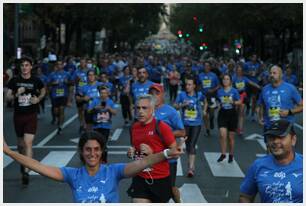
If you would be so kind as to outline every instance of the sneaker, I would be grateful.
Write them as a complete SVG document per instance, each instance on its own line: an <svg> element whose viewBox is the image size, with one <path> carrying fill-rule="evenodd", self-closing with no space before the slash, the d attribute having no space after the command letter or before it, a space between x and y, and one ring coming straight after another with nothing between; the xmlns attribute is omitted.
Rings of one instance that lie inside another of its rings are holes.
<svg viewBox="0 0 306 206"><path fill-rule="evenodd" d="M22 174L22 184L26 186L29 184L29 174L25 172Z"/></svg>
<svg viewBox="0 0 306 206"><path fill-rule="evenodd" d="M60 127L58 127L57 135L61 135L62 133L62 128Z"/></svg>
<svg viewBox="0 0 306 206"><path fill-rule="evenodd" d="M210 135L210 130L208 129L206 129L207 136L209 137Z"/></svg>
<svg viewBox="0 0 306 206"><path fill-rule="evenodd" d="M192 178L194 175L194 170L190 168L188 171L187 176L187 177Z"/></svg>
<svg viewBox="0 0 306 206"><path fill-rule="evenodd" d="M232 163L233 161L233 155L230 154L228 159L228 163Z"/></svg>
<svg viewBox="0 0 306 206"><path fill-rule="evenodd" d="M217 162L219 162L223 161L226 157L226 155L224 154L220 154L222 155L218 158Z"/></svg>

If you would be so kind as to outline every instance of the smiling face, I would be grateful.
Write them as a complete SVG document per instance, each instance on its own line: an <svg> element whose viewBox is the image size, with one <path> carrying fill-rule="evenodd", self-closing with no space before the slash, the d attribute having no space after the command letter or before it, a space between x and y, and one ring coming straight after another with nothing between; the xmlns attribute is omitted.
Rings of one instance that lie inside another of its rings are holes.
<svg viewBox="0 0 306 206"><path fill-rule="evenodd" d="M296 142L296 136L291 134L289 134L285 137L277 137L271 136L273 137L267 137L267 142L269 149L271 153L276 159L281 160L288 158L293 152L293 151L292 147L295 146Z"/></svg>
<svg viewBox="0 0 306 206"><path fill-rule="evenodd" d="M86 166L91 167L96 167L100 165L102 158L102 149L100 145L97 140L88 140L85 144L82 150L82 156L84 160Z"/></svg>

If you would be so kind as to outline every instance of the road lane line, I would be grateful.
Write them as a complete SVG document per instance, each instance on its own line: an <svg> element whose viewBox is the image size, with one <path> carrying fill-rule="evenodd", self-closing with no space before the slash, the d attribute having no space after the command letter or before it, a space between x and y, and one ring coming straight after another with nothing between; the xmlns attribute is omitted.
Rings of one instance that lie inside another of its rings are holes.
<svg viewBox="0 0 306 206"><path fill-rule="evenodd" d="M181 196L182 203L208 203L197 184L189 184L185 183L184 185L179 188ZM174 203L172 199L168 202L170 203Z"/></svg>
<svg viewBox="0 0 306 206"><path fill-rule="evenodd" d="M241 170L238 164L235 160L231 163L226 162L229 160L227 158L225 159L221 162L217 162L218 157L219 159L220 153L208 152L204 152L204 155L214 176L221 177L244 177L244 173Z"/></svg>
<svg viewBox="0 0 306 206"><path fill-rule="evenodd" d="M52 166L57 167L63 167L67 165L74 155L75 155L76 151L52 151L40 162L43 164ZM32 171L31 170L30 175L39 175L38 173Z"/></svg>
<svg viewBox="0 0 306 206"><path fill-rule="evenodd" d="M181 158L178 158L177 163L177 171L176 176L183 176L182 164L181 163Z"/></svg>
<svg viewBox="0 0 306 206"><path fill-rule="evenodd" d="M42 146L44 145L49 141L56 135L57 131L57 129L55 130L51 133L39 143L38 142L37 146ZM66 127L78 117L78 114L76 114L69 119L63 124L63 130Z"/></svg>
<svg viewBox="0 0 306 206"><path fill-rule="evenodd" d="M118 128L118 130L117 128L111 138L111 141L117 141L119 139L121 132L122 134L123 129L122 128Z"/></svg>
<svg viewBox="0 0 306 206"><path fill-rule="evenodd" d="M4 168L13 162L14 160L10 157L4 154L3 155L3 159L4 157L3 164L4 164L3 167Z"/></svg>
<svg viewBox="0 0 306 206"><path fill-rule="evenodd" d="M294 123L294 126L300 129L301 130L303 130L303 126L300 125L296 123Z"/></svg>

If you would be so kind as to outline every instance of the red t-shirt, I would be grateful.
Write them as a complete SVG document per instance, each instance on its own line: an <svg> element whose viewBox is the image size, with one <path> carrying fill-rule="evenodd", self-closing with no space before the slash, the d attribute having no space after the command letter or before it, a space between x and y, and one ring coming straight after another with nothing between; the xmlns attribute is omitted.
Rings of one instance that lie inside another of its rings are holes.
<svg viewBox="0 0 306 206"><path fill-rule="evenodd" d="M150 146L153 152L154 153L158 153L169 147L173 143L175 142L175 138L171 129L166 123L160 121L159 126L160 132L163 136L164 140L164 144L160 137L156 133L155 127L156 119L154 118L150 123L144 125L139 122L135 123L132 128L132 145L135 147L136 151L140 151L140 144L144 143ZM150 174L153 179L157 179L164 178L169 176L169 164L167 160L166 160L154 165L150 168L146 169L138 174L140 177L148 179L150 178Z"/></svg>

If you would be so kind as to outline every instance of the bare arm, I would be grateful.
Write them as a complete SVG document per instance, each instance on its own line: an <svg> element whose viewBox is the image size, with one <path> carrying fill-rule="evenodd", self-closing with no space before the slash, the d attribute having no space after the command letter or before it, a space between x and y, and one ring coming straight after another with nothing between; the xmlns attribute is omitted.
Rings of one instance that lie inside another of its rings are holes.
<svg viewBox="0 0 306 206"><path fill-rule="evenodd" d="M136 175L144 169L162 161L166 160L166 157L165 157L163 152L159 152L159 153L152 154L140 160L134 161L127 164L124 170L124 175L127 177L132 177ZM182 150L176 148L172 148L172 149L167 151L168 156L172 158L177 157L181 154L182 154Z"/></svg>
<svg viewBox="0 0 306 206"><path fill-rule="evenodd" d="M19 163L32 170L42 175L58 181L62 181L65 179L64 178L60 169L60 168L44 165L42 164L38 161L26 156L11 150L7 145L5 141L4 140L3 147L3 152Z"/></svg>
<svg viewBox="0 0 306 206"><path fill-rule="evenodd" d="M255 198L255 196L245 195L247 194L241 193L239 197L239 202L242 203L253 203Z"/></svg>
<svg viewBox="0 0 306 206"><path fill-rule="evenodd" d="M14 99L14 95L12 90L10 89L8 89L6 96L7 101L12 101Z"/></svg>

